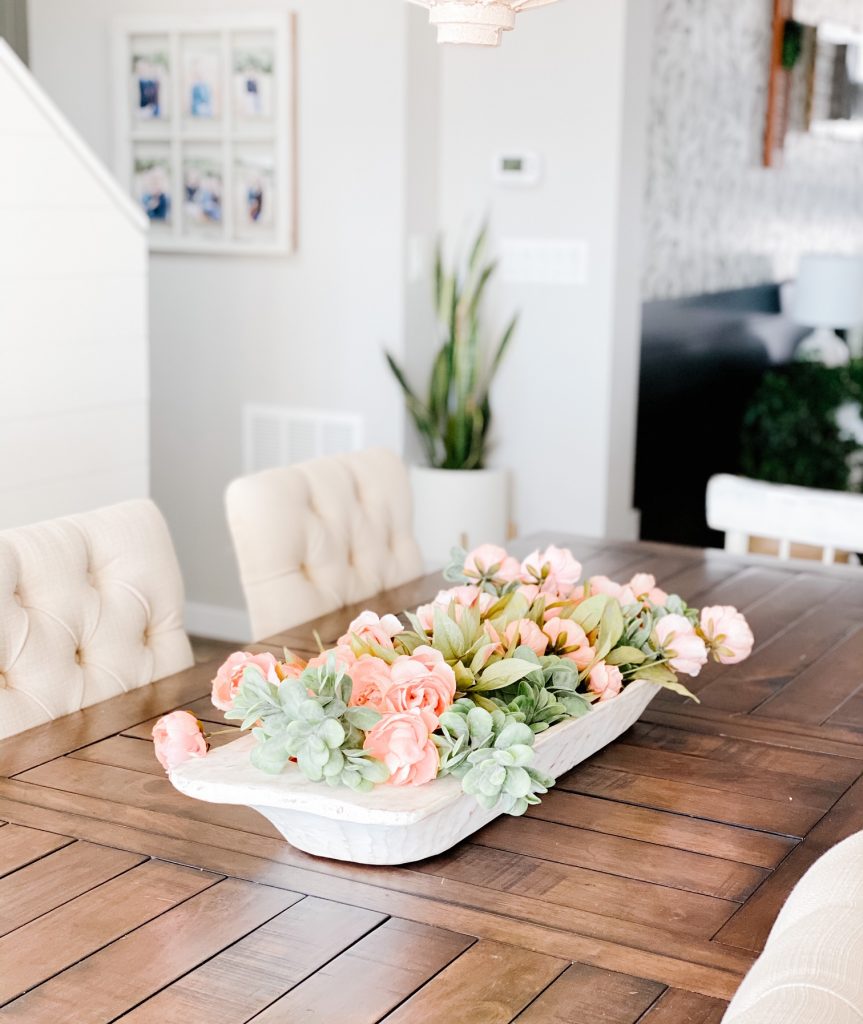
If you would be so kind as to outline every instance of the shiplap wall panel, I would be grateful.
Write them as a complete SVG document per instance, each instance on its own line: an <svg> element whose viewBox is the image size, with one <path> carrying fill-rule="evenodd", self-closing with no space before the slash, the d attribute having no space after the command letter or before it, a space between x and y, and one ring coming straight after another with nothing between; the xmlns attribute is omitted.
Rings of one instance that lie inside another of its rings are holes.
<svg viewBox="0 0 863 1024"><path fill-rule="evenodd" d="M24 67L0 39L0 243L0 349L3 371L0 381L0 528L67 514L149 493L149 453L146 224L138 210L75 134Z"/></svg>

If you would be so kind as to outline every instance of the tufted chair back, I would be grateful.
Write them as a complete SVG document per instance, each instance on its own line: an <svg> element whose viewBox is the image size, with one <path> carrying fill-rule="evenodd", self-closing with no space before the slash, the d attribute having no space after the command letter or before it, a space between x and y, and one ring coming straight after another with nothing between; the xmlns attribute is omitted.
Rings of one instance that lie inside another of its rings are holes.
<svg viewBox="0 0 863 1024"><path fill-rule="evenodd" d="M408 476L403 462L393 453L380 448L262 472L233 481L226 493L227 513L255 638L263 638L405 582L421 574L423 561L412 531L412 500Z"/></svg>
<svg viewBox="0 0 863 1024"><path fill-rule="evenodd" d="M140 500L107 507L95 511L0 532L0 739L17 733L182 670L193 664L192 650L183 628L183 586L170 535L160 512L151 501Z"/></svg>

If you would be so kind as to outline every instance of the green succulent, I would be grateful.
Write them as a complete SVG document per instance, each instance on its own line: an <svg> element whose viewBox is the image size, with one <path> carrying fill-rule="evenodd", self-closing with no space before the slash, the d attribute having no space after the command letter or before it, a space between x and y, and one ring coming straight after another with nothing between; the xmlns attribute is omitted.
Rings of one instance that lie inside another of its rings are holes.
<svg viewBox="0 0 863 1024"><path fill-rule="evenodd" d="M251 761L254 766L270 774L280 774L292 757L306 777L315 782L325 782L332 786L346 785L356 790L367 791L388 778L389 773L385 765L371 757L361 748L365 732L373 727L380 718L378 713L368 708L348 706L353 682L333 658L326 665L306 670L298 679L289 679L278 685L268 682L257 668L246 669L232 709L225 717L241 720L243 729L251 728L257 742L251 753Z"/></svg>
<svg viewBox="0 0 863 1024"><path fill-rule="evenodd" d="M526 724L510 721L497 736L493 744L471 752L467 757L468 769L462 778L462 787L465 793L473 795L483 808L492 809L500 805L502 812L517 816L524 814L528 806L540 803L539 795L547 792L554 783L553 778L531 767L534 757L533 744L535 735Z"/></svg>

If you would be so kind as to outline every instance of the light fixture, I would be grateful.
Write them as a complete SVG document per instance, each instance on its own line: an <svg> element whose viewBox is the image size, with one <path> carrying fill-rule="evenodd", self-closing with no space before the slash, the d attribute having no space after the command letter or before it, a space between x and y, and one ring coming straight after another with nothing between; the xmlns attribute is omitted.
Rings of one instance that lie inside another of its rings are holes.
<svg viewBox="0 0 863 1024"><path fill-rule="evenodd" d="M797 323L815 328L814 332L801 342L796 352L797 357L821 362L829 366L843 365L849 361L850 351L845 342L835 333L836 329L853 329L863 325L863 257L826 254L809 254L802 257L796 283L792 314Z"/></svg>
<svg viewBox="0 0 863 1024"><path fill-rule="evenodd" d="M438 43L463 44L485 46L499 46L504 31L510 31L515 27L516 15L523 11L556 2L556 0L409 0L430 10L430 24L437 26Z"/></svg>

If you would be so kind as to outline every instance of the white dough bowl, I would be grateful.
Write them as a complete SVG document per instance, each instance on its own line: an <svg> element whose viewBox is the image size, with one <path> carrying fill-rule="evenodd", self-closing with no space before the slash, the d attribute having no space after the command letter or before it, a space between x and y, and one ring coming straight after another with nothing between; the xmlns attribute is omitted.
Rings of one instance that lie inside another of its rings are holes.
<svg viewBox="0 0 863 1024"><path fill-rule="evenodd" d="M461 791L460 780L447 776L419 787L380 786L370 793L357 793L345 787L334 788L307 780L293 763L279 776L270 776L252 766L249 755L255 741L250 734L243 737L209 753L205 758L189 760L170 772L170 781L182 793L206 802L250 806L272 822L290 844L307 853L338 860L377 865L393 865L413 862L444 852L500 815L501 811L484 809ZM535 767L557 778L610 743L636 722L658 690L656 685L641 680L627 687L618 698L594 705L588 715L562 723L537 736Z"/></svg>

